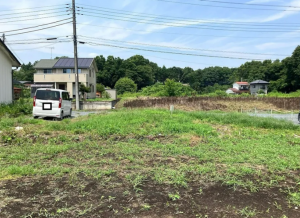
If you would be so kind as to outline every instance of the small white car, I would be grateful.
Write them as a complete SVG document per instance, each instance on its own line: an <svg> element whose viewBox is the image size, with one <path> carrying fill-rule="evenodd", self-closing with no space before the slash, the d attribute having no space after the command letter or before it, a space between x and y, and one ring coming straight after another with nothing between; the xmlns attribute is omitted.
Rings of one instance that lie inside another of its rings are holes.
<svg viewBox="0 0 300 218"><path fill-rule="evenodd" d="M72 100L69 96L69 94L67 91L58 89L49 89L41 88L36 91L33 101L33 116L35 119L39 117L52 117L56 119L57 120L61 120L65 117L71 117L72 113Z"/></svg>

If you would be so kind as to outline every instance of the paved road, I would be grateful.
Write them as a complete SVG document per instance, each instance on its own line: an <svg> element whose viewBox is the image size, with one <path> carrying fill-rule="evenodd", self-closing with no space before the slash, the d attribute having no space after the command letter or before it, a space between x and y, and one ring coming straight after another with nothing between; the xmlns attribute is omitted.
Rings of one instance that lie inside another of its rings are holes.
<svg viewBox="0 0 300 218"><path fill-rule="evenodd" d="M299 125L298 116L298 114L250 114L251 116L266 117L272 117L278 119L282 119L290 121L294 123L295 124Z"/></svg>

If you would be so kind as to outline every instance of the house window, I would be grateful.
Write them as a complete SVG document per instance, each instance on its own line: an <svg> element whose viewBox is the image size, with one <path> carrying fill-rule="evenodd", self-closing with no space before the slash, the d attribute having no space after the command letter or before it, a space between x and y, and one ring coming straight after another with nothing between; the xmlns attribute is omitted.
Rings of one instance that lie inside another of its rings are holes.
<svg viewBox="0 0 300 218"><path fill-rule="evenodd" d="M51 74L52 72L52 70L50 69L44 69L44 74Z"/></svg>
<svg viewBox="0 0 300 218"><path fill-rule="evenodd" d="M72 73L72 70L70 69L63 69L63 73Z"/></svg>
<svg viewBox="0 0 300 218"><path fill-rule="evenodd" d="M83 71L80 69L78 69L78 73L81 73Z"/></svg>
<svg viewBox="0 0 300 218"><path fill-rule="evenodd" d="M261 89L265 90L267 88L265 87L267 86L263 85L262 84Z"/></svg>
<svg viewBox="0 0 300 218"><path fill-rule="evenodd" d="M256 88L256 85L253 85L252 88Z"/></svg>

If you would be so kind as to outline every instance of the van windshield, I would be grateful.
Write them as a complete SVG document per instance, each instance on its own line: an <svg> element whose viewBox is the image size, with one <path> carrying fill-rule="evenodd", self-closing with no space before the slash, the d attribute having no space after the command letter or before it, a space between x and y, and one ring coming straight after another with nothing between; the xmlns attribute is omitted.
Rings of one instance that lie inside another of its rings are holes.
<svg viewBox="0 0 300 218"><path fill-rule="evenodd" d="M36 99L43 100L55 100L59 101L60 97L60 93L59 91L43 90L37 90L36 95Z"/></svg>

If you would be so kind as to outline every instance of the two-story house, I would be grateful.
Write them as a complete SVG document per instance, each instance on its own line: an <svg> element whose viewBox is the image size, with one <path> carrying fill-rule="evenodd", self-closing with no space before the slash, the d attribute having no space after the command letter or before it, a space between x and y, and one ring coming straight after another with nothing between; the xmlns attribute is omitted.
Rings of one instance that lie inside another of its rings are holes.
<svg viewBox="0 0 300 218"><path fill-rule="evenodd" d="M75 98L75 81L74 62L74 58L61 58L56 60L48 59L43 59L36 63L34 67L37 71L34 75L34 82L35 84L31 87L49 87L51 86L56 89L60 89L68 91L73 98ZM96 98L96 74L98 71L97 66L93 58L78 58L78 66L79 82L90 88L91 92L87 94L87 98Z"/></svg>
<svg viewBox="0 0 300 218"><path fill-rule="evenodd" d="M236 94L249 93L250 84L247 82L236 82L233 84L233 88L228 89L226 92L228 94Z"/></svg>
<svg viewBox="0 0 300 218"><path fill-rule="evenodd" d="M257 80L250 83L251 86L250 89L252 95L258 94L260 92L258 91L262 91L265 94L269 93L268 92L268 88L269 82L268 82L261 80Z"/></svg>

